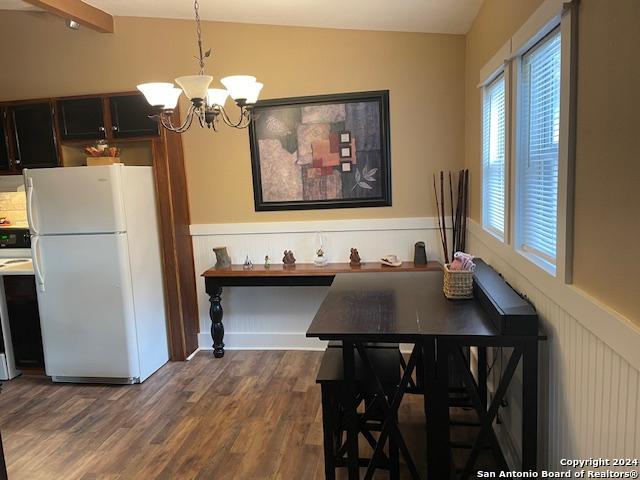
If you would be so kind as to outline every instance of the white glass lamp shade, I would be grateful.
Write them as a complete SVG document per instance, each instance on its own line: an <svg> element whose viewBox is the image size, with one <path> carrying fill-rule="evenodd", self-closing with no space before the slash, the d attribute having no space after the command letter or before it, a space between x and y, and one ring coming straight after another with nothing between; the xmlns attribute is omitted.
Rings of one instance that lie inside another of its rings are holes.
<svg viewBox="0 0 640 480"><path fill-rule="evenodd" d="M228 96L228 91L224 89L208 89L207 100L207 105L211 106L215 105L224 106L225 103Z"/></svg>
<svg viewBox="0 0 640 480"><path fill-rule="evenodd" d="M182 88L187 98L191 100L196 99L205 99L207 94L207 90L214 77L206 75L191 75L189 76L183 76L175 79L176 83Z"/></svg>
<svg viewBox="0 0 640 480"><path fill-rule="evenodd" d="M163 106L167 103L168 99L172 97L174 88L173 83L156 82L137 85L137 89L141 91L150 105L156 107Z"/></svg>
<svg viewBox="0 0 640 480"><path fill-rule="evenodd" d="M255 89L256 78L254 76L242 75L235 75L222 78L220 81L225 87L229 93L230 96L235 100L244 99L248 99L250 95L252 95Z"/></svg>
<svg viewBox="0 0 640 480"><path fill-rule="evenodd" d="M165 100L164 109L170 110L174 110L176 107L180 96L183 91L179 88L172 88L167 94Z"/></svg>
<svg viewBox="0 0 640 480"><path fill-rule="evenodd" d="M263 87L263 83L258 82L254 82L251 86L251 90L246 99L246 103L249 104L255 104L257 101L260 93Z"/></svg>

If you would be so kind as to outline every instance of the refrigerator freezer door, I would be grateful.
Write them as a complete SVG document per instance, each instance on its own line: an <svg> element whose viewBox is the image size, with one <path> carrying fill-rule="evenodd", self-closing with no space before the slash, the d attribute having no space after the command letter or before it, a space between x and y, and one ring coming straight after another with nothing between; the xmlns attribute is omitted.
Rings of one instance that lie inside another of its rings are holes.
<svg viewBox="0 0 640 480"><path fill-rule="evenodd" d="M122 191L122 165L110 166L32 169L24 169L24 176L27 199L27 211L31 233L35 235L65 234L108 233L126 231L126 225Z"/></svg>
<svg viewBox="0 0 640 480"><path fill-rule="evenodd" d="M94 235L67 235L39 237L33 253L39 268L41 284L38 289L38 300L45 358L46 374L63 381L65 377L136 379L140 377L140 373L129 260L126 234L98 234Z"/></svg>

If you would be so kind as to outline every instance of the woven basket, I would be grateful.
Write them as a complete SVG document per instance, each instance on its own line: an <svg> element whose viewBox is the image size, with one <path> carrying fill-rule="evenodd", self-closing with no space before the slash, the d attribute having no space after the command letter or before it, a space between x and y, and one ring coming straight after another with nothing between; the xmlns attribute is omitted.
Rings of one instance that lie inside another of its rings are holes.
<svg viewBox="0 0 640 480"><path fill-rule="evenodd" d="M468 299L473 297L473 272L469 271L449 270L449 264L444 264L444 280L443 291L445 296L450 299Z"/></svg>

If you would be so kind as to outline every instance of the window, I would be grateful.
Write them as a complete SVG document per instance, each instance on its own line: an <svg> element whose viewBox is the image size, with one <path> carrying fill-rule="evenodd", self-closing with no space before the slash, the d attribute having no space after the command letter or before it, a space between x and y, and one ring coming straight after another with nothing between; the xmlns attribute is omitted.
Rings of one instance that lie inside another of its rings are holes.
<svg viewBox="0 0 640 480"><path fill-rule="evenodd" d="M505 225L505 154L506 122L505 77L503 72L497 78L483 88L483 115L482 160L483 164L482 175L483 208L482 213L484 228L502 240L504 239Z"/></svg>
<svg viewBox="0 0 640 480"><path fill-rule="evenodd" d="M576 113L576 99L577 1L543 0L537 10L496 52L480 70L479 85L481 92L481 145L482 197L481 226L471 222L472 228L483 235L492 247L523 269L540 269L566 283L572 283Z"/></svg>
<svg viewBox="0 0 640 480"><path fill-rule="evenodd" d="M518 87L519 109L517 118L516 177L516 247L546 268L555 272L557 251L558 194L560 103L561 69L561 38L560 29L556 29L549 34L521 56Z"/></svg>

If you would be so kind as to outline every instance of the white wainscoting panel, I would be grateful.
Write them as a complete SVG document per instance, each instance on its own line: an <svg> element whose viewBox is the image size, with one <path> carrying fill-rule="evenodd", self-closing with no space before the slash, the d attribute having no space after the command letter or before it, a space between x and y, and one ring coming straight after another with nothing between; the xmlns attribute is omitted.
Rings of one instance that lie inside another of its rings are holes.
<svg viewBox="0 0 640 480"><path fill-rule="evenodd" d="M557 471L563 458L637 458L640 453L640 376L637 353L640 348L640 329L624 318L593 300L590 305L587 295L555 279L546 280L525 273L517 267L519 263L511 257L507 247L498 245L474 222L469 222L469 240L470 252L482 258L499 272L517 290L525 294L535 306L549 337L541 351L542 384L540 390L540 467ZM502 424L497 426L500 440L512 468L519 468L520 448L521 414L520 376L518 371L507 396L508 406L499 410ZM628 344L635 344L635 351L628 348ZM499 360L492 373L499 371Z"/></svg>
<svg viewBox="0 0 640 480"><path fill-rule="evenodd" d="M212 247L226 246L233 263L243 263L246 255L256 264L262 264L267 253L275 263L281 263L284 249L292 249L299 264L313 262L317 238L316 232L321 232L327 257L330 262L348 262L351 247L357 248L364 262L378 262L380 257L386 254L396 254L403 260L413 260L415 241L426 242L427 255L430 260L442 261L440 242L436 218L395 218L387 219L292 222L191 225L193 241L200 324L199 346L204 349L211 348L209 303L200 274L216 263ZM327 287L230 287L223 290L223 301L226 349L296 349L323 348L323 342L305 338L305 333L327 291Z"/></svg>

